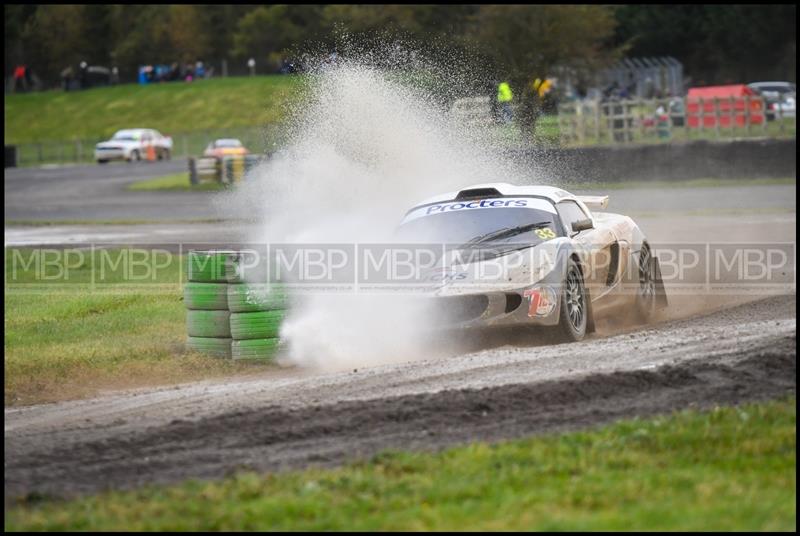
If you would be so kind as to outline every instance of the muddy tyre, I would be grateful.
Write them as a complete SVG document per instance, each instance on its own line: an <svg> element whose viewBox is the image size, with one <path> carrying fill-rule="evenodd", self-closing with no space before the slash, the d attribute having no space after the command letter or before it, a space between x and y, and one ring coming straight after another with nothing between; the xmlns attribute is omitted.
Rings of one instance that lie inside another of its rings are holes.
<svg viewBox="0 0 800 536"><path fill-rule="evenodd" d="M190 337L210 337L231 338L230 319L231 315L229 311L219 311L189 310L187 313L187 332Z"/></svg>
<svg viewBox="0 0 800 536"><path fill-rule="evenodd" d="M187 340L186 346L188 350L197 352L218 357L230 358L232 354L232 339L228 338L190 337Z"/></svg>
<svg viewBox="0 0 800 536"><path fill-rule="evenodd" d="M281 310L234 313L230 314L230 332L233 340L265 339L273 338L278 336L285 312Z"/></svg>
<svg viewBox="0 0 800 536"><path fill-rule="evenodd" d="M188 281L194 282L215 283L223 283L227 282L227 258L236 253L232 251L192 251L188 253L187 274Z"/></svg>
<svg viewBox="0 0 800 536"><path fill-rule="evenodd" d="M576 342L582 340L586 335L588 323L588 299L581 271L574 259L570 258L567 263L564 280L560 294L560 304L559 323L555 331L558 338L561 342Z"/></svg>
<svg viewBox="0 0 800 536"><path fill-rule="evenodd" d="M228 310L228 285L223 283L204 283L190 282L185 284L184 289L184 303L186 308L192 310Z"/></svg>
<svg viewBox="0 0 800 536"><path fill-rule="evenodd" d="M269 338L267 339L233 340L231 347L231 355L234 360L253 360L266 361L273 360L280 346L280 340L277 338Z"/></svg>
<svg viewBox="0 0 800 536"><path fill-rule="evenodd" d="M655 264L653 260L652 252L647 244L644 244L640 252L638 263L638 273L639 281L635 301L635 310L637 318L640 322L647 322L652 317L656 310L657 304L657 291L655 277Z"/></svg>
<svg viewBox="0 0 800 536"><path fill-rule="evenodd" d="M284 289L281 285L267 284L230 284L227 288L227 299L228 307L231 312L253 312L285 309L287 304L287 297Z"/></svg>

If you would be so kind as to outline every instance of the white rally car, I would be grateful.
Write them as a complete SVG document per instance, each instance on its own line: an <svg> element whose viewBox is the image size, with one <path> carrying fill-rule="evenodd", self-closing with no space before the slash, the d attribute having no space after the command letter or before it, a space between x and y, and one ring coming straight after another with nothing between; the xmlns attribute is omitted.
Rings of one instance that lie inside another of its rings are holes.
<svg viewBox="0 0 800 536"><path fill-rule="evenodd" d="M644 321L658 308L667 304L657 258L641 229L627 216L590 210L605 209L608 196L577 196L557 187L543 186L515 186L504 182L476 185L428 199L409 210L398 229L397 236L401 241L430 244L441 251L435 266L428 267L425 277L430 286L425 301L434 303L442 326L457 328L523 325L552 326L564 341L578 341L594 329L594 322L599 316L630 313Z"/></svg>
<svg viewBox="0 0 800 536"><path fill-rule="evenodd" d="M101 142L96 145L94 154L96 162L103 164L111 160L139 161L148 157L148 151L158 160L169 159L171 155L173 144L172 138L161 134L155 129L127 129L117 131L109 141Z"/></svg>

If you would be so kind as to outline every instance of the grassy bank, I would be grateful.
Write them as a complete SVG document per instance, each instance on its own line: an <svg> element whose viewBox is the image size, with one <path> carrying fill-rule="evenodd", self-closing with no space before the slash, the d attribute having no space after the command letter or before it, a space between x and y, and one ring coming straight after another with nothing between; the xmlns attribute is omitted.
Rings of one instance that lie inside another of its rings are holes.
<svg viewBox="0 0 800 536"><path fill-rule="evenodd" d="M191 83L169 83L144 86L133 84L75 92L51 91L6 95L4 137L7 144L22 144L52 140L103 139L121 128L147 127L157 129L166 135L201 130L217 130L238 127L262 126L279 122L285 115L285 102L302 89L302 77L273 75L269 76L220 78Z"/></svg>
<svg viewBox="0 0 800 536"><path fill-rule="evenodd" d="M6 248L5 253L5 372L4 397L6 405L23 405L91 396L103 390L168 384L247 370L246 366L187 352L185 348L185 314L180 283L184 257L157 250L71 250L65 255L62 250L18 249Z"/></svg>
<svg viewBox="0 0 800 536"><path fill-rule="evenodd" d="M229 222L234 220L226 220L218 218L196 218L192 219L174 219L166 220L144 219L97 220L4 220L5 227L43 227L75 225L88 226L88 225L97 226L143 225L149 225L158 224L162 225L183 224L197 224Z"/></svg>
<svg viewBox="0 0 800 536"><path fill-rule="evenodd" d="M110 493L64 502L45 501L7 509L5 530L477 530L682 530L796 530L796 399L781 401L701 412L688 411L655 419L623 421L597 430L513 441L496 445L474 444L436 454L390 453L378 456L368 462L333 470L316 470L265 476L242 474L217 482L192 482L170 487L153 487L130 492Z"/></svg>

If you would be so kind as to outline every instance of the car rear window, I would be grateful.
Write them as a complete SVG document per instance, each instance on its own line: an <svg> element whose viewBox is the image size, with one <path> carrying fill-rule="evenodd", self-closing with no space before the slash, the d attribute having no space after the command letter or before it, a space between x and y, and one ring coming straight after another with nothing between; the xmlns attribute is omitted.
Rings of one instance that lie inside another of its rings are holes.
<svg viewBox="0 0 800 536"><path fill-rule="evenodd" d="M139 140L141 135L139 133L125 132L118 132L111 138L115 140L128 141L134 141Z"/></svg>
<svg viewBox="0 0 800 536"><path fill-rule="evenodd" d="M217 140L215 144L216 147L227 148L241 147L242 145L239 140L231 139L223 139L221 140Z"/></svg>

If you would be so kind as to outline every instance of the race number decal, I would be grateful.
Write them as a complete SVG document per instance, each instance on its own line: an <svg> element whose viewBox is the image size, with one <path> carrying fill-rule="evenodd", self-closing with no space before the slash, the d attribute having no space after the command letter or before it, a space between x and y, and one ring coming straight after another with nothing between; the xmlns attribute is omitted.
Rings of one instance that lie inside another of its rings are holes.
<svg viewBox="0 0 800 536"><path fill-rule="evenodd" d="M535 229L535 232L539 238L543 240L547 240L555 238L556 236L553 230L548 227L548 228Z"/></svg>

